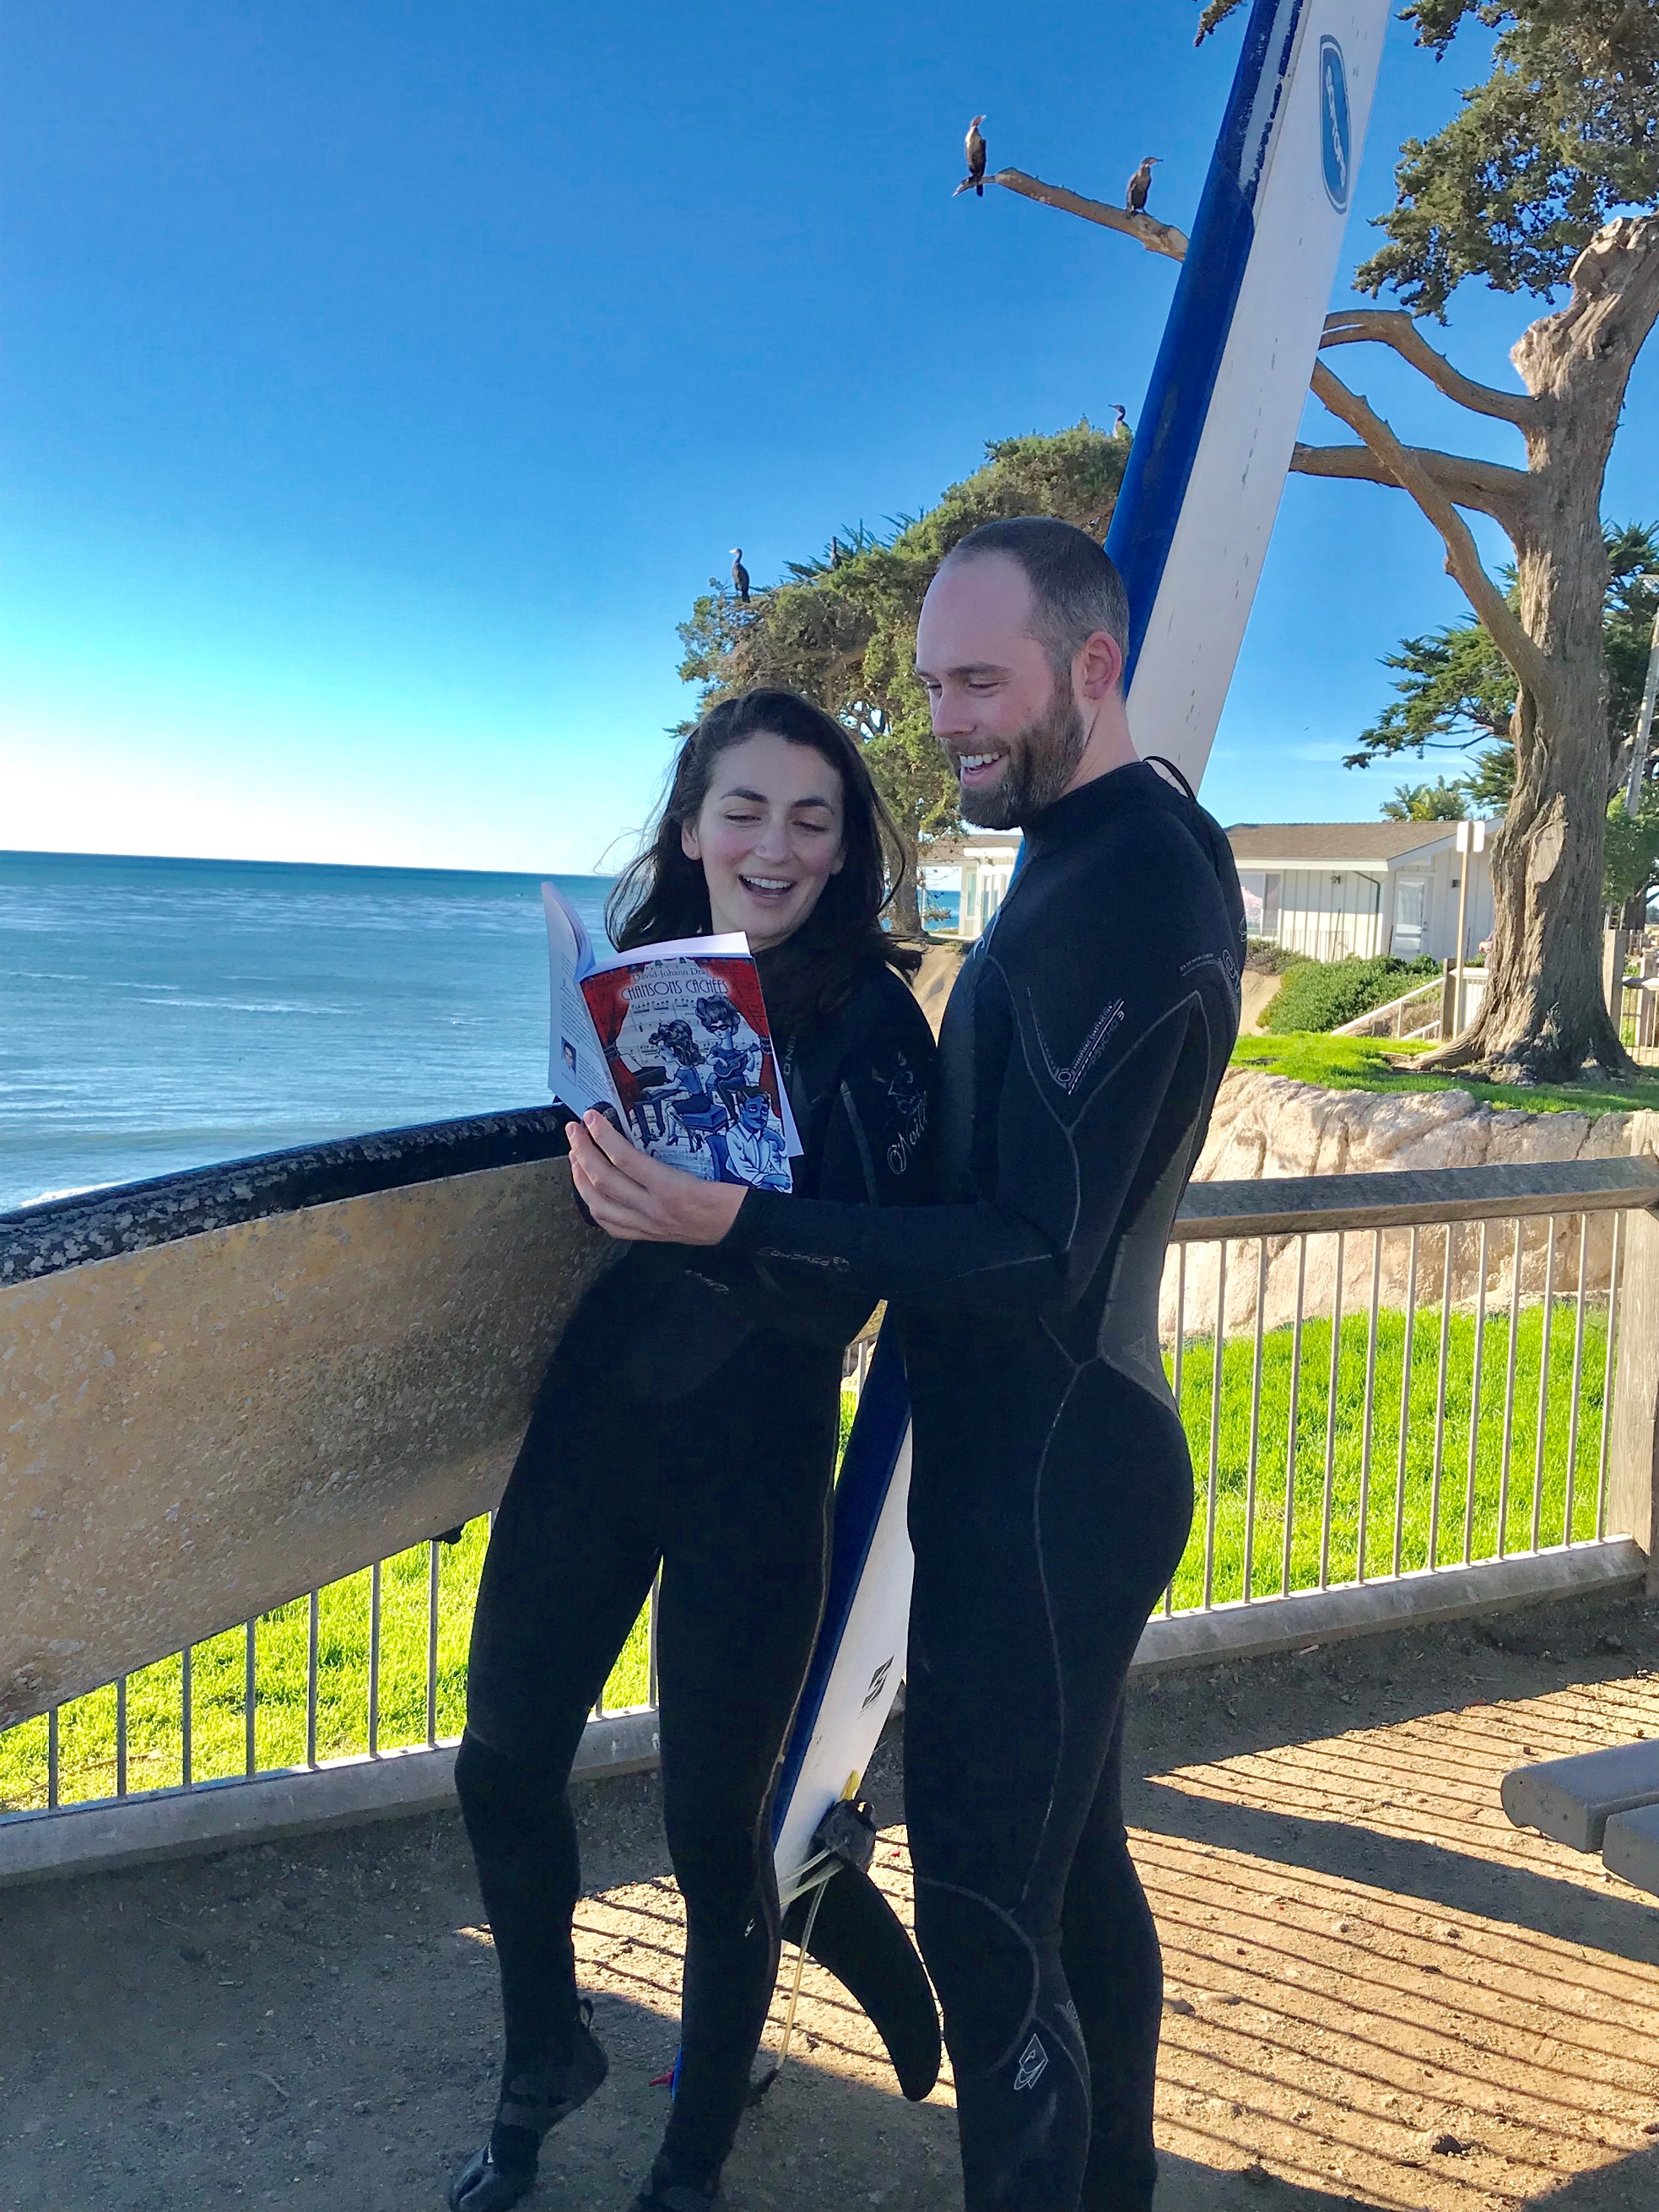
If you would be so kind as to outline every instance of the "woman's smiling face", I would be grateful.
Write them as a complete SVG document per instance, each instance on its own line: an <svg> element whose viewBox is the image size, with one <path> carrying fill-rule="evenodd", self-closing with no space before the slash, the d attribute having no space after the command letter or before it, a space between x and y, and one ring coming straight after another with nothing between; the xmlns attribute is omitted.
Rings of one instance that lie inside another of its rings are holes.
<svg viewBox="0 0 1659 2212"><path fill-rule="evenodd" d="M830 878L844 865L844 802L841 775L816 749L763 732L728 748L719 756L707 796L694 822L684 823L680 835L685 855L702 863L708 890L712 927L716 932L743 932L757 953L781 943L807 921Z"/></svg>

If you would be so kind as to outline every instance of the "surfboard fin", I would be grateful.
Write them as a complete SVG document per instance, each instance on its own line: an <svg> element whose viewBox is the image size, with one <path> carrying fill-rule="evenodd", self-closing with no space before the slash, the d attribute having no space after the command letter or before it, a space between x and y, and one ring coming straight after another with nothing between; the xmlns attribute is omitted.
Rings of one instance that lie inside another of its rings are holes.
<svg viewBox="0 0 1659 2212"><path fill-rule="evenodd" d="M794 1899L783 1918L783 1933L791 1942L800 1942L811 1917L808 1954L842 1982L879 2032L895 2068L903 2095L912 2102L927 2097L937 2081L942 2057L939 2018L931 1984L909 1936L866 1873L844 1860L823 1885L816 1915L811 1911L819 1890L811 1889Z"/></svg>

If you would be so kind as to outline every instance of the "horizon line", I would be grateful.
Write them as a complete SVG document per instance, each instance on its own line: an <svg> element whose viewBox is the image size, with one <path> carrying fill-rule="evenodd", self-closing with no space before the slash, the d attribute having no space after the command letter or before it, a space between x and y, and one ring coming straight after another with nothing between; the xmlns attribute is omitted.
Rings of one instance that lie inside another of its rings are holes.
<svg viewBox="0 0 1659 2212"><path fill-rule="evenodd" d="M340 872L442 877L460 875L497 878L529 882L585 877L597 882L615 880L614 875L597 871L483 869L405 864L333 862L155 854L123 854L27 848L0 849L0 861L44 859L155 864L199 868L301 869Z"/></svg>

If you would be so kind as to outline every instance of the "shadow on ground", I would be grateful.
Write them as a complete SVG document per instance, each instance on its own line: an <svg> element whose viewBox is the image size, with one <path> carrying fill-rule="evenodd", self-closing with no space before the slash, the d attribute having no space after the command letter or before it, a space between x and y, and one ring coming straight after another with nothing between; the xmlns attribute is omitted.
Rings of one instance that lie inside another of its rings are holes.
<svg viewBox="0 0 1659 2212"><path fill-rule="evenodd" d="M1659 1905L1501 1819L1496 1785L1508 1765L1659 1729L1659 1616L1643 1606L1601 1604L1467 1631L1439 1631L1139 1683L1134 1698L1133 1842L1166 1946L1167 2001L1160 2102L1161 2212L1315 2212L1354 2203L1404 2212L1654 2212L1658 2204ZM492 2100L497 2048L495 1968L458 1820L445 1815L0 1895L0 2203L6 2212L192 2212L235 2201L325 2212L412 2212L441 2204L447 2176L478 2139ZM613 2069L604 2092L553 2140L530 2212L621 2212L661 2129L678 1999L679 1907L661 1847L652 1782L596 1784L580 1796L587 1879L578 1945ZM870 2027L830 1979L808 1969L795 2057L749 2123L727 2176L730 2212L839 2212L868 2204L960 2212L950 2081L918 2108L902 2103ZM898 1758L889 1746L871 1776L884 1831L876 1875L902 1911L909 1892Z"/></svg>

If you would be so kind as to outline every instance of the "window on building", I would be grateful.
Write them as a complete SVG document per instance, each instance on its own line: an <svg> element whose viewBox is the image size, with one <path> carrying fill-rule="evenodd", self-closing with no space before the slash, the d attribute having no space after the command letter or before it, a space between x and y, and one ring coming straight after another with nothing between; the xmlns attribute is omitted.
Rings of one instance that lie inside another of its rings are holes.
<svg viewBox="0 0 1659 2212"><path fill-rule="evenodd" d="M1239 873L1248 934L1276 940L1279 927L1280 877L1277 872L1246 870Z"/></svg>

